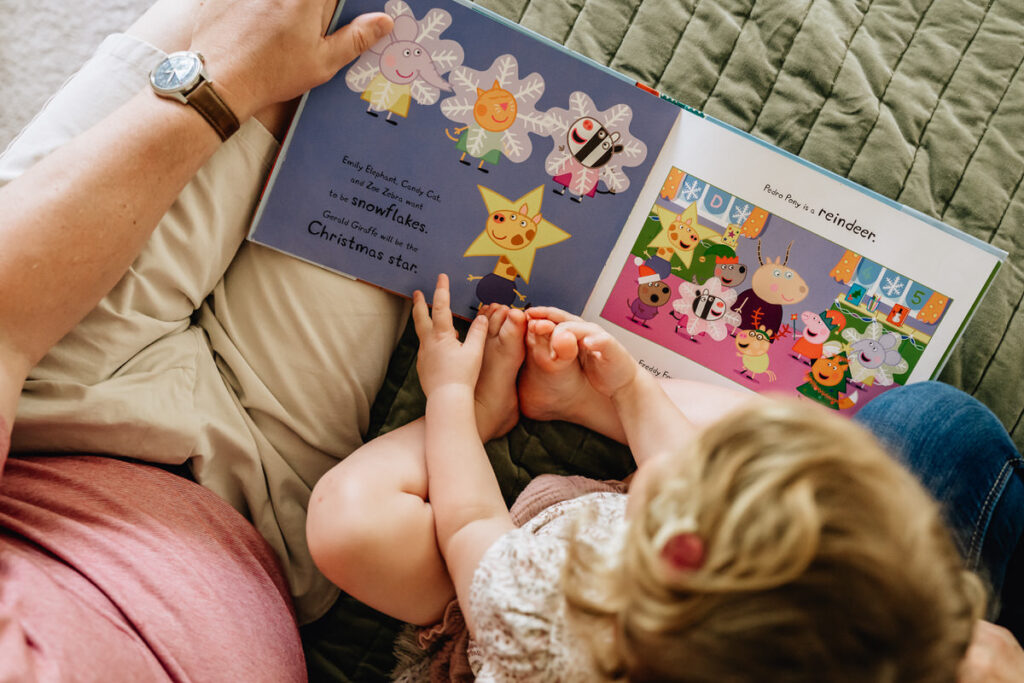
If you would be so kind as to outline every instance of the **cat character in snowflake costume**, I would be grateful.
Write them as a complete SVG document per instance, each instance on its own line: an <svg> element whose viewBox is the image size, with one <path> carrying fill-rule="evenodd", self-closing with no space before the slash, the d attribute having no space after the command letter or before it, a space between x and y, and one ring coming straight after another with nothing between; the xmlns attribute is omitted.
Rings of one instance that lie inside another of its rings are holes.
<svg viewBox="0 0 1024 683"><path fill-rule="evenodd" d="M553 191L563 195L567 189L574 201L581 202L584 196L593 198L598 191L599 182L603 182L607 189L605 193L621 193L629 187L629 178L622 169L642 164L646 157L647 149L645 144L630 134L629 127L632 117L632 108L622 103L603 111L598 110L592 99L583 92L577 91L570 94L568 110L555 108L548 111L550 136L555 140L555 146L545 161L545 171L551 174L556 185Z"/></svg>
<svg viewBox="0 0 1024 683"><path fill-rule="evenodd" d="M377 117L379 112L387 112L386 121L396 125L393 114L407 118L412 100L423 105L431 105L438 101L441 90L450 91L451 87L441 75L461 64L463 57L463 47L453 40L442 40L438 36L451 25L451 14L438 8L431 9L421 20L417 20L408 5L398 0L392 0L385 5L385 12L394 18L394 29L360 57L346 73L345 80L350 89L361 93L361 99L368 103L367 113Z"/></svg>
<svg viewBox="0 0 1024 683"><path fill-rule="evenodd" d="M453 70L448 79L456 94L440 102L441 110L447 118L466 125L445 132L461 153L460 163L470 165L466 155L479 160L478 170L488 172L483 163L496 165L503 155L515 164L525 161L532 154L532 142L528 134L546 135L548 118L533 107L544 92L544 78L533 72L521 80L518 75L518 64L514 56L506 54L498 57L487 71L478 71L462 66Z"/></svg>

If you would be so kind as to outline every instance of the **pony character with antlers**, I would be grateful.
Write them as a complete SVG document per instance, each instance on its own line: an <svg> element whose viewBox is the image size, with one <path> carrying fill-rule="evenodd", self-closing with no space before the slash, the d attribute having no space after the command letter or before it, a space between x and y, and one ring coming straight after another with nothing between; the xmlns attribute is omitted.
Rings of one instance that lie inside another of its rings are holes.
<svg viewBox="0 0 1024 683"><path fill-rule="evenodd" d="M809 292L809 288L803 278L792 268L787 265L792 245L792 240L787 247L785 257L763 260L761 253L761 241L757 241L757 253L759 267L753 274L751 280L751 288L739 294L733 309L741 314L742 321L737 329L756 330L761 328L774 334L779 333L783 317L783 306L797 303L805 299Z"/></svg>

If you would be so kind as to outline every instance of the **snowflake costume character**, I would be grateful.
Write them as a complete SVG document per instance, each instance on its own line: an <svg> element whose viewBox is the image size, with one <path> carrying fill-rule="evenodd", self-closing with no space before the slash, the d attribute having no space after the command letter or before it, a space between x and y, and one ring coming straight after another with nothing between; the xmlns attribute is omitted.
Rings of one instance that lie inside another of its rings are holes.
<svg viewBox="0 0 1024 683"><path fill-rule="evenodd" d="M448 119L465 125L445 132L462 154L459 161L468 165L467 155L480 160L479 170L486 171L484 161L495 166L503 155L516 164L525 161L532 154L532 144L528 133L546 135L548 120L546 116L533 107L544 92L544 78L533 72L524 78L519 79L517 59L511 55L500 55L487 71L478 71L462 66L453 70L448 80L456 94L441 101L441 111Z"/></svg>
<svg viewBox="0 0 1024 683"><path fill-rule="evenodd" d="M564 194L568 189L573 200L580 202L584 196L595 197L599 182L603 182L610 193L624 192L629 186L629 180L622 169L642 164L647 154L646 145L631 135L628 129L632 116L632 109L623 103L600 112L590 97L581 91L570 94L568 110L555 108L548 111L549 132L556 145L545 161L545 169L560 188L555 188L555 193Z"/></svg>
<svg viewBox="0 0 1024 683"><path fill-rule="evenodd" d="M380 112L387 112L386 121L396 124L391 115L408 117L411 101L426 105L436 103L442 90L448 91L452 88L441 75L461 64L464 55L461 45L452 40L440 40L439 35L452 24L449 12L437 8L430 10L421 20L417 20L408 5L400 0L390 0L385 7L385 12L394 18L393 31L376 43L355 62L345 75L345 82L350 89L360 93L360 98L368 103L367 113L375 117Z"/></svg>
<svg viewBox="0 0 1024 683"><path fill-rule="evenodd" d="M894 375L905 373L909 368L909 362L899 353L899 346L902 340L897 332L885 332L880 322L872 321L862 334L852 327L843 331L843 336L850 346L849 356L851 380L860 384L870 386L876 383L882 386L891 386L894 382Z"/></svg>

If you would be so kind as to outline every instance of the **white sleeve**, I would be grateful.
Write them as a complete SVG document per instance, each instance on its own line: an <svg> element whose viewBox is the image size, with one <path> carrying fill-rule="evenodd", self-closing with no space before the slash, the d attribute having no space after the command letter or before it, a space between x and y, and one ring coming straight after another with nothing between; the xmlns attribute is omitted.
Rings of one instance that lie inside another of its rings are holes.
<svg viewBox="0 0 1024 683"><path fill-rule="evenodd" d="M557 680L559 654L565 651L564 645L554 642L555 634L564 635L564 630L554 622L564 618L564 600L561 585L561 574L566 555L566 539L555 536L538 536L529 530L520 528L506 533L487 550L474 574L467 608L474 620L475 632L473 640L478 664L477 676L480 681L528 680L532 681Z"/></svg>

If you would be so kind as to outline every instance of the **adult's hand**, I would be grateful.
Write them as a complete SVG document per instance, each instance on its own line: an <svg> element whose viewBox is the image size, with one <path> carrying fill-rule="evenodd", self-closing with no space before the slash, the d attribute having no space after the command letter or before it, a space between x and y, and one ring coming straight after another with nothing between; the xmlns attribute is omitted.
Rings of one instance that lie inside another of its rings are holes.
<svg viewBox="0 0 1024 683"><path fill-rule="evenodd" d="M209 75L241 121L271 104L287 101L328 80L343 66L390 32L393 26L391 18L382 12L361 15L329 36L325 36L337 0L207 0L200 5L190 48L205 55Z"/></svg>
<svg viewBox="0 0 1024 683"><path fill-rule="evenodd" d="M975 626L971 642L960 668L958 679L959 683L1018 683L1024 680L1024 650L1011 633L1005 628L983 621L978 621Z"/></svg>

